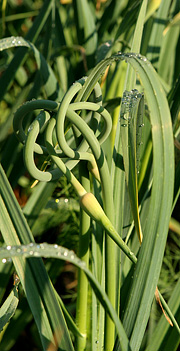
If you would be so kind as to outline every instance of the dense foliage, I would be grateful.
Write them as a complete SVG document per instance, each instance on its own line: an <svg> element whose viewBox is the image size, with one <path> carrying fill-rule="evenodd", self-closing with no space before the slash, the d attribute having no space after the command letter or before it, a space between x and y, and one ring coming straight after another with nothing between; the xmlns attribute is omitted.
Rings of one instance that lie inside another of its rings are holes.
<svg viewBox="0 0 180 351"><path fill-rule="evenodd" d="M179 205L180 181L180 69L179 53L180 45L180 4L178 0L61 0L33 1L3 0L1 5L0 70L0 247L0 350L13 350L81 351L86 350L101 351L178 351L180 336L180 275L179 271L180 247L179 241L180 229Z"/></svg>

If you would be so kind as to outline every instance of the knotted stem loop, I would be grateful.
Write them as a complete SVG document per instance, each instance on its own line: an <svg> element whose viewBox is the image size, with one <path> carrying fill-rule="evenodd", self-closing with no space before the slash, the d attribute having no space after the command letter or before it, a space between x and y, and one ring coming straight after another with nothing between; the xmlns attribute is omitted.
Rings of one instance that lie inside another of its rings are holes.
<svg viewBox="0 0 180 351"><path fill-rule="evenodd" d="M24 157L26 166L30 174L39 181L48 181L58 179L61 173L65 171L63 166L64 162L62 159L67 158L75 160L86 160L90 164L89 168L99 181L100 180L99 173L96 162L102 155L100 144L104 142L110 133L112 125L111 118L107 110L102 107L102 96L99 84L97 82L94 88L95 103L87 101L75 101L77 93L81 90L85 82L86 78L82 78L71 86L60 103L48 100L34 100L27 102L20 107L15 114L13 124L15 133L19 140L25 145L24 152ZM42 155L56 156L53 160L53 167L45 172L38 169L34 160L34 153ZM69 120L76 140L77 132L81 134L83 138L79 144L75 149L71 146L74 142L74 137L72 143L70 140L66 141L65 134L65 122L66 118ZM31 113L36 110L41 110L35 119L30 125L26 133L24 127L24 120L28 113ZM86 123L80 115L80 110L85 110L91 113L91 118ZM47 129L44 140L44 144L38 144L39 135L43 133ZM104 122L102 131L98 131L100 118L101 116ZM53 168L58 166L61 172ZM61 159L57 164L57 157ZM48 135L52 132L52 136Z"/></svg>

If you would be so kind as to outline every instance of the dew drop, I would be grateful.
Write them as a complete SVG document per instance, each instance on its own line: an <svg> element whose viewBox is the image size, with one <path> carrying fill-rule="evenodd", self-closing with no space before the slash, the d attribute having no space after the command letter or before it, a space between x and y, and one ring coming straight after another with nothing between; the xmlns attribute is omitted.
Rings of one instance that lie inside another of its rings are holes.
<svg viewBox="0 0 180 351"><path fill-rule="evenodd" d="M40 256L39 252L35 251L37 252L34 252L34 256L36 257Z"/></svg>
<svg viewBox="0 0 180 351"><path fill-rule="evenodd" d="M2 263L6 263L7 261L4 257L2 260Z"/></svg>
<svg viewBox="0 0 180 351"><path fill-rule="evenodd" d="M32 131L31 130L33 129L33 126L31 124L28 129L28 133Z"/></svg>
<svg viewBox="0 0 180 351"><path fill-rule="evenodd" d="M57 243L56 245L55 243L54 248L57 249L58 247Z"/></svg>
<svg viewBox="0 0 180 351"><path fill-rule="evenodd" d="M7 250L11 250L11 246L9 244L6 248Z"/></svg>
<svg viewBox="0 0 180 351"><path fill-rule="evenodd" d="M67 257L68 256L68 252L66 251L64 251L64 256Z"/></svg>
<svg viewBox="0 0 180 351"><path fill-rule="evenodd" d="M83 268L87 267L86 266L86 263L84 261L78 260L79 265Z"/></svg>

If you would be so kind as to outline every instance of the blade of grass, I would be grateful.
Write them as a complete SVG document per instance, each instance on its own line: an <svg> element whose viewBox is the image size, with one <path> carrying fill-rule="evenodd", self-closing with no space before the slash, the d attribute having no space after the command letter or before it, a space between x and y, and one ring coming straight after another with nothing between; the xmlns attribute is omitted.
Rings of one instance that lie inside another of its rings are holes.
<svg viewBox="0 0 180 351"><path fill-rule="evenodd" d="M129 54L117 54L117 59L125 58L137 71L140 77L151 112L150 118L152 126L154 167L153 184L152 194L148 219L144 228L146 238L143 242L140 255L140 262L137 266L137 278L134 282L137 292L131 295L130 304L131 308L125 318L129 322L125 322L131 336L133 326L135 325L133 337L133 345L138 348L141 342L145 329L149 314L149 312L160 270L166 239L171 209L173 186L174 169L173 162L173 141L171 123L168 105L164 94L155 72L146 58L131 53ZM86 81L82 90L78 97L85 100L89 95L93 86L107 66L113 61L113 57L98 64ZM136 324L131 318L136 316L142 321ZM141 266L147 267L148 271L141 272ZM147 256L148 254L150 265L150 270L147 264ZM141 303L143 292L144 290L144 304ZM145 313L143 306L147 306ZM152 261L152 254L154 259ZM147 234L151 233L151 236Z"/></svg>
<svg viewBox="0 0 180 351"><path fill-rule="evenodd" d="M0 257L5 258L17 256L32 257L33 256L37 258L42 256L45 257L52 257L61 259L67 261L67 260L72 263L83 271L86 275L96 295L105 309L106 309L113 320L116 326L117 332L121 343L122 351L131 351L129 343L123 327L107 296L98 282L91 272L86 266L85 262L81 261L75 254L74 252L60 246L45 243L41 244L33 244L27 245L13 246L9 249L5 248L0 248Z"/></svg>
<svg viewBox="0 0 180 351"><path fill-rule="evenodd" d="M14 265L22 284L27 296L31 310L34 312L34 317L38 327L42 344L44 351L48 347L49 343L53 340L53 336L51 328L48 320L47 315L43 307L42 299L40 299L38 290L34 281L34 278L31 271L29 265L27 266L24 259L20 258L21 259L13 259ZM5 234L7 238L6 244L21 244L17 236L16 237L16 232L11 221L1 196L0 198L1 218L1 222L0 222L2 234L6 233L10 233L14 236L11 238ZM28 278L25 279L25 271ZM34 287L31 292L31 286ZM44 340L43 334L46 338Z"/></svg>
<svg viewBox="0 0 180 351"><path fill-rule="evenodd" d="M169 325L163 315L162 315L160 319L152 336L150 344L146 347L145 351L149 351L153 349L153 351L159 351L168 350L169 347L172 351L178 350L177 349L177 347L180 339L180 335L178 335L177 331ZM179 279L168 302L168 306L169 306L174 316L176 316L177 321L180 321L180 296L179 292L180 286L180 279Z"/></svg>
<svg viewBox="0 0 180 351"><path fill-rule="evenodd" d="M134 220L135 226L140 243L142 242L142 233L140 221L139 217L138 202L138 196L137 173L137 151L136 144L137 134L139 133L139 129L140 123L137 127L137 120L138 116L143 112L139 110L136 115L134 122L131 123L130 122L126 129L121 127L125 125L122 121L120 129L121 131L122 145L123 155L125 170L126 181L129 194L130 202ZM131 51L137 53L140 51L140 47L142 38L143 28L145 19L147 4L147 0L143 0L136 25L132 44ZM125 86L125 90L129 90L135 87L135 82L136 76L132 66L128 65ZM130 114L134 114L133 105ZM130 120L134 117L130 115Z"/></svg>
<svg viewBox="0 0 180 351"><path fill-rule="evenodd" d="M143 230L145 238L143 241L135 272L136 279L133 281L132 294L130 298L124 321L126 327L128 331L128 335L131 335L133 328L133 333L131 337L131 344L134 350L138 350L144 333L152 300L159 274L166 240L169 219L171 211L174 172L173 169L173 141L171 123L168 105L157 77L149 63L145 68L143 59L140 64L141 68L139 72L141 80L145 90L145 93L151 113L152 134L153 142L153 157L154 165L153 184L151 196L151 202L149 210L149 215ZM142 266L146 267L142 273ZM150 264L150 266L147 265L147 259ZM144 311L144 305L146 305L146 311ZM159 151L159 157L156 156ZM167 218L166 222L163 218ZM159 162L160 158L162 162Z"/></svg>
<svg viewBox="0 0 180 351"><path fill-rule="evenodd" d="M110 1L110 3L107 2L107 6L105 8L103 12L100 20L98 26L98 36L99 38L103 38L104 34L108 33L106 32L110 32L114 29L114 25L116 25L121 15L122 11L126 8L128 0L123 0L121 1ZM111 16L108 15L111 14Z"/></svg>
<svg viewBox="0 0 180 351"><path fill-rule="evenodd" d="M115 59L126 59L137 71L140 77L151 112L150 119L151 117L153 144L153 155L154 165L153 184L149 215L144 227L146 238L143 242L137 267L137 278L134 282L137 292L131 295L130 303L132 310L126 317L128 321L127 324L130 335L134 325L139 328L136 335L133 339L133 343L137 342L136 346L138 348L143 336L148 318L151 304L154 294L159 274L165 245L171 210L171 206L173 189L174 169L173 160L173 140L171 122L167 101L158 79L157 75L148 61L140 55L130 54L119 54L103 61L96 66L86 81L82 90L78 97L85 100L89 95L93 86L107 66ZM144 321L136 324L131 318L132 316L139 318ZM142 266L149 269L142 274L141 269ZM142 295L145 300L144 304L141 304ZM149 257L149 262L150 266L147 265L147 257ZM145 313L143 306L147 306ZM154 259L152 261L152 254Z"/></svg>
<svg viewBox="0 0 180 351"><path fill-rule="evenodd" d="M17 285L16 285L11 292L3 304L0 309L0 332L4 329L2 328L6 328L8 323L13 316L17 308L19 300L18 295Z"/></svg>
<svg viewBox="0 0 180 351"><path fill-rule="evenodd" d="M5 72L3 74L0 80L0 85L3 87L0 92L0 101L1 101L6 92L10 86L10 85L13 80L18 68L23 63L27 53L27 49L25 48L19 48L16 53ZM46 0L40 12L29 31L26 37L26 39L34 43L37 39L50 13L53 1Z"/></svg>
<svg viewBox="0 0 180 351"><path fill-rule="evenodd" d="M39 259L32 262L21 259L14 259L16 270L20 278L33 314L40 332L41 340L45 350L47 345L55 339L59 345L60 349L62 348L73 350L72 344L66 324L61 310L55 295L50 281L41 260ZM33 242L34 240L20 208L4 173L2 167L0 167L1 201L1 228L4 239L7 244L10 245Z"/></svg>
<svg viewBox="0 0 180 351"><path fill-rule="evenodd" d="M8 37L10 38L5 38L1 40L0 41L0 50L5 50L9 48L16 47L24 47L24 46L32 50L34 54L38 68L41 74L44 87L45 90L48 98L51 99L57 99L59 91L58 84L53 71L49 64L48 64L43 56L32 43L28 41L21 37Z"/></svg>
<svg viewBox="0 0 180 351"><path fill-rule="evenodd" d="M177 45L179 38L179 28L177 27L172 27L164 36L162 45L161 46L161 50L158 65L158 72L160 75L165 81L166 82L172 86L173 81L174 81L177 73L177 77L178 75L178 71L176 74L176 55Z"/></svg>
<svg viewBox="0 0 180 351"><path fill-rule="evenodd" d="M152 28L151 35L150 37L146 56L157 69L158 66L159 57L160 53L163 39L163 31L165 27L166 23L164 19L167 18L168 12L170 5L171 1L167 0L166 2L162 1L155 15L154 22Z"/></svg>
<svg viewBox="0 0 180 351"><path fill-rule="evenodd" d="M2 339L0 337L0 341L2 350L8 350L6 351L12 350L12 348L16 342L17 338L18 337L19 337L24 328L28 323L32 322L33 318L26 299L25 297L23 298L21 297L18 307L15 314L11 320L8 327L7 328L3 334L3 336L1 333ZM4 266L8 266L8 264L4 264Z"/></svg>
<svg viewBox="0 0 180 351"><path fill-rule="evenodd" d="M144 105L144 101L143 95L134 91L129 92L125 91L123 95L123 101L121 107L121 134L124 164L127 188L128 189L130 202L134 220L136 230L140 244L142 241L142 233L141 226L139 218L138 201L138 197L137 176L139 171L138 166L138 159L137 161L138 154L138 150L140 147L140 141L138 146L138 139L139 129L141 129L141 125L139 121L141 118L143 111L140 110L144 108L144 106L141 109L141 104Z"/></svg>
<svg viewBox="0 0 180 351"><path fill-rule="evenodd" d="M77 32L79 44L84 46L86 55L87 57L87 62L90 68L94 63L94 56L97 44L97 36L95 24L95 19L92 13L92 9L91 9L87 0L73 0L74 11L76 23Z"/></svg>
<svg viewBox="0 0 180 351"><path fill-rule="evenodd" d="M115 40L116 40L126 31L135 24L135 20L137 19L139 10L141 5L141 1L139 0L134 0L128 7L125 16L123 16L123 18L117 31L115 36Z"/></svg>
<svg viewBox="0 0 180 351"><path fill-rule="evenodd" d="M4 21L7 22L15 21L21 19L37 16L39 13L39 11L38 10L34 10L32 11L21 13L17 13L12 15L8 15L4 17ZM3 18L1 19L0 20L0 25L3 21Z"/></svg>

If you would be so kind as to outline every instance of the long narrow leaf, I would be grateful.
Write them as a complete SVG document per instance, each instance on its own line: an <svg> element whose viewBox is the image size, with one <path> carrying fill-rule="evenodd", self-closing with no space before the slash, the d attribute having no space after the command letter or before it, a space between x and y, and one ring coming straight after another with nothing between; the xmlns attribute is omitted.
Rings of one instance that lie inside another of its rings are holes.
<svg viewBox="0 0 180 351"><path fill-rule="evenodd" d="M153 149L153 156L154 168L152 194L149 214L143 229L145 238L143 242L136 270L137 279L133 283L132 291L134 291L129 302L128 312L125 317L125 324L129 331L128 334L131 334L134 325L133 348L135 342L139 348L145 329L149 314L151 304L154 294L161 266L171 210L173 189L174 173L173 154L174 156L172 129L168 104L156 73L146 58L135 54L119 54L111 58L105 60L97 65L86 81L79 98L86 99L89 95L93 86L107 66L115 59L124 59L132 65L139 75L143 86L146 99L151 112L150 116L152 127ZM141 267L148 267L142 274ZM141 304L143 294L145 299L144 304ZM145 313L143 307L145 304L147 307ZM140 322L135 323L136 316ZM146 264L148 259L149 265Z"/></svg>
<svg viewBox="0 0 180 351"><path fill-rule="evenodd" d="M145 65L146 59L140 61L140 69L139 74L145 90L145 93L151 113L152 134L153 142L153 160L154 164L153 185L151 196L151 201L148 218L143 228L144 238L137 265L135 272L136 279L134 280L132 290L133 292L130 299L124 321L125 325L130 336L133 328L133 333L131 339L132 346L134 350L138 350L145 330L145 326L147 322L151 304L158 278L161 266L168 229L168 224L171 211L174 175L173 158L173 142L171 122L168 105L155 72L149 64ZM143 271L139 268L144 266L145 260L147 269ZM139 64L133 66L138 69ZM144 312L144 305L146 305L146 311ZM147 259L150 265L147 265ZM161 158L161 164L159 161Z"/></svg>
<svg viewBox="0 0 180 351"><path fill-rule="evenodd" d="M95 24L95 19L93 16L92 11L87 0L73 0L73 2L75 13L76 25L79 43L79 44L84 46L85 50L85 53L89 59L88 62L89 62L91 66L94 60L94 54L96 49L97 43L97 36Z"/></svg>
<svg viewBox="0 0 180 351"><path fill-rule="evenodd" d="M13 59L10 63L7 69L2 76L0 80L0 84L2 88L0 92L0 102L10 85L14 78L16 72L18 68L22 64L27 53L27 49L25 48L19 48ZM52 5L53 1L46 0L40 12L33 25L29 31L26 37L26 39L33 42L34 43L38 37L49 15L52 8Z"/></svg>
<svg viewBox="0 0 180 351"><path fill-rule="evenodd" d="M45 60L43 56L32 43L28 41L21 37L8 37L10 38L5 38L1 40L0 41L0 51L5 50L9 48L16 47L26 47L32 50L36 59L37 66L40 71L42 77L45 90L49 99L57 99L58 95L58 84L53 71L50 66Z"/></svg>
<svg viewBox="0 0 180 351"><path fill-rule="evenodd" d="M34 260L33 262L30 260L25 262L25 260L21 258L22 259L14 259L14 264L21 281L33 314L37 324L42 342L45 350L49 342L53 342L54 333L61 350L63 348L73 350L73 348L67 327L60 307L53 290L52 286L41 259ZM1 202L0 206L1 210L1 215L0 219L1 229L6 244L13 245L22 243L26 244L34 241L33 237L10 186L1 166L0 167L0 182Z"/></svg>
<svg viewBox="0 0 180 351"><path fill-rule="evenodd" d="M137 179L139 170L138 169L138 150L141 145L137 145L138 140L139 130L142 124L139 121L144 111L141 107L144 103L144 98L138 92L134 90L128 93L126 90L130 90L135 87L136 75L131 65L128 65L126 77L124 97L124 104L122 101L121 108L121 128L120 126L121 133L123 156L125 170L125 174L128 192L134 221L136 230L140 243L142 242L142 233L140 221L139 217L138 202L138 183ZM147 1L145 0L142 3L138 17L133 38L131 50L133 52L139 53L140 49L145 18L147 5ZM125 111L123 110L126 103Z"/></svg>
<svg viewBox="0 0 180 351"><path fill-rule="evenodd" d="M151 342L149 346L144 350L147 351L151 351L153 348L153 351L159 351L171 349L173 351L177 350L177 346L180 340L180 334L178 338L177 331L169 325L163 315L162 315L161 319L160 319L152 336ZM172 312L176 317L179 322L180 318L180 293L179 295L180 287L180 278L178 282L177 282L172 294L169 300L168 304Z"/></svg>
<svg viewBox="0 0 180 351"><path fill-rule="evenodd" d="M108 311L116 326L121 346L123 351L129 351L131 350L126 334L122 325L107 296L105 292L103 291L101 286L93 275L90 271L86 266L85 262L81 261L75 254L74 252L67 249L63 247L57 245L53 245L45 243L39 244L34 244L32 243L28 245L15 246L3 248L0 249L0 256L2 259L22 256L27 257L52 257L68 261L72 263L79 268L83 270L87 277L95 293L99 299L101 303Z"/></svg>
<svg viewBox="0 0 180 351"><path fill-rule="evenodd" d="M0 309L0 331L2 331L4 327L8 324L10 320L13 316L15 312L18 305L19 299L18 297L17 286L15 286L3 304Z"/></svg>

